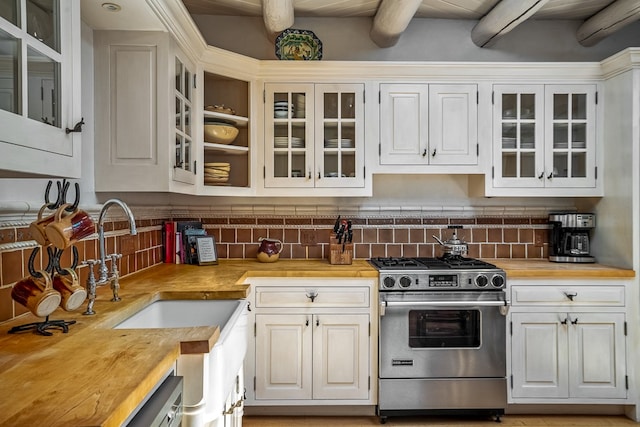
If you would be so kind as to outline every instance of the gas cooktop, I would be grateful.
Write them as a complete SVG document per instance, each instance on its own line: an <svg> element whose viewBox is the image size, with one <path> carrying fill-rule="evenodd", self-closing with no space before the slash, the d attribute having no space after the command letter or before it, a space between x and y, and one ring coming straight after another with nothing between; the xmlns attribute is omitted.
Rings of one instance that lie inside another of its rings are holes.
<svg viewBox="0 0 640 427"><path fill-rule="evenodd" d="M449 256L437 258L419 257L415 258L407 257L384 257L372 258L368 261L380 271L395 270L440 270L463 269L493 269L498 268L494 265L477 259L458 256Z"/></svg>
<svg viewBox="0 0 640 427"><path fill-rule="evenodd" d="M451 255L439 258L413 258L397 257L373 258L368 261L380 271L380 282L379 289L383 291L454 290L497 291L505 288L506 276L505 272L494 265L477 259Z"/></svg>

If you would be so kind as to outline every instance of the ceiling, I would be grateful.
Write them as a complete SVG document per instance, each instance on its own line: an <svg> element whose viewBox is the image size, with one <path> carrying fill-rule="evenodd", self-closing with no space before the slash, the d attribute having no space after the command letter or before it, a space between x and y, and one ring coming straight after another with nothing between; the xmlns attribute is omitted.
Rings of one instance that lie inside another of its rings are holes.
<svg viewBox="0 0 640 427"><path fill-rule="evenodd" d="M275 34L291 26L295 16L306 17L372 17L371 39L382 47L393 46L413 18L455 19L479 20L472 32L471 37L477 46L488 46L528 19L561 20L575 20L584 22L577 31L578 41L585 46L591 46L625 26L640 19L640 1L636 0L327 0L323 1L313 0L182 0L189 13L201 15L263 16L268 33Z"/></svg>

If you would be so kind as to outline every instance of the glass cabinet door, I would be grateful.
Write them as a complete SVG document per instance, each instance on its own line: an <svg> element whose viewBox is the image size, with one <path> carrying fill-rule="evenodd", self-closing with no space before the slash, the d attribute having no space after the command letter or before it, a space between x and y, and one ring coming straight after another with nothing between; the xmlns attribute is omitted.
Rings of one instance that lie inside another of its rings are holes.
<svg viewBox="0 0 640 427"><path fill-rule="evenodd" d="M276 187L314 187L313 152L313 118L310 112L313 111L313 86L306 84L272 84L267 86L265 113L265 181L267 186Z"/></svg>
<svg viewBox="0 0 640 427"><path fill-rule="evenodd" d="M498 149L494 153L494 179L500 182L500 186L544 186L544 144L542 128L543 122L543 107L542 86L536 86L528 87L524 86L497 86L494 95L494 133L497 139L495 145Z"/></svg>
<svg viewBox="0 0 640 427"><path fill-rule="evenodd" d="M363 85L355 84L336 85L332 84L317 84L316 89L316 112L320 113L316 118L316 187L356 187L364 184L363 144L364 138L364 90Z"/></svg>
<svg viewBox="0 0 640 427"><path fill-rule="evenodd" d="M569 179L572 186L588 186L595 185L595 150L593 146L595 139L595 87L588 85L571 86L567 85L559 86L553 85L547 87L546 101L547 107L547 131L546 138L549 142L549 149L546 155L547 171L547 177L548 185L566 185Z"/></svg>
<svg viewBox="0 0 640 427"><path fill-rule="evenodd" d="M191 184L195 182L195 168L193 154L192 122L193 100L194 89L192 68L176 56L175 59L175 84L174 88L175 104L175 137L174 180L189 183Z"/></svg>

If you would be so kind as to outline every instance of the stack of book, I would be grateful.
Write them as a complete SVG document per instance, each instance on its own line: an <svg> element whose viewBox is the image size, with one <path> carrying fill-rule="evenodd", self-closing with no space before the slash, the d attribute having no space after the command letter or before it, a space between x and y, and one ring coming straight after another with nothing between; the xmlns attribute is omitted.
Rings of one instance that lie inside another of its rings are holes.
<svg viewBox="0 0 640 427"><path fill-rule="evenodd" d="M164 260L165 263L187 264L198 264L197 249L196 241L198 236L206 236L206 230L203 229L201 222L195 221L166 221L163 226Z"/></svg>

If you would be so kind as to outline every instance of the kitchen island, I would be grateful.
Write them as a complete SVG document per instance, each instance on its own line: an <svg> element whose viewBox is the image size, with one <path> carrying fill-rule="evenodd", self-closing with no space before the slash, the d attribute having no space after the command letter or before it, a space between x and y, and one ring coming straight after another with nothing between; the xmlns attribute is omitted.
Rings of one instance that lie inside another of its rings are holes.
<svg viewBox="0 0 640 427"><path fill-rule="evenodd" d="M111 291L107 286L99 288L95 306L96 316L83 316L84 307L70 313L57 309L50 319L76 320L66 334L56 329L47 337L31 333L7 334L13 326L42 320L29 314L0 325L0 383L6 395L0 402L0 425L61 426L119 426L172 367L179 355L193 347L188 343L205 343L210 349L215 344L220 331L217 326L173 329L137 330L115 330L114 326L154 300L163 299L240 299L249 296L249 286L243 283L250 277L319 277L376 278L379 273L364 260L354 260L353 265L331 265L325 260L281 260L275 263L262 263L252 260L221 260L218 265L204 266L161 264L122 279L120 295L123 301L110 303ZM509 277L597 277L601 279L633 277L634 271L596 265L555 264L540 260L488 260L505 269Z"/></svg>

